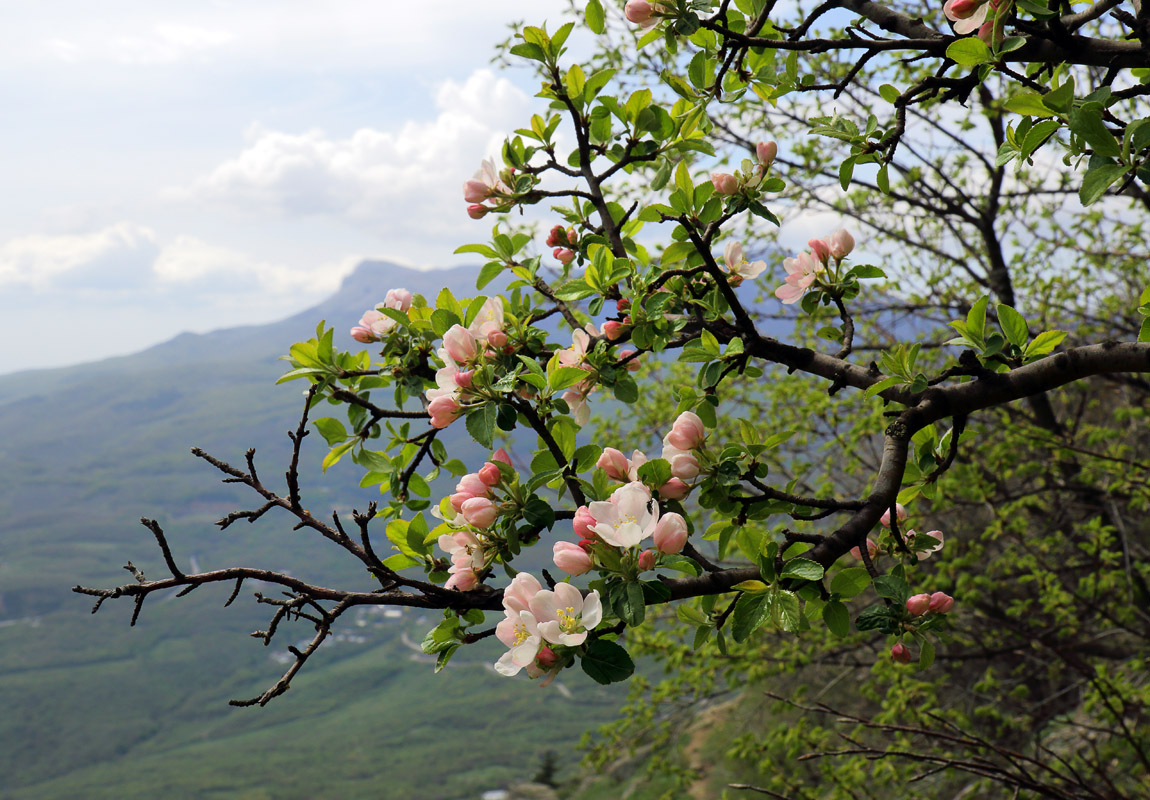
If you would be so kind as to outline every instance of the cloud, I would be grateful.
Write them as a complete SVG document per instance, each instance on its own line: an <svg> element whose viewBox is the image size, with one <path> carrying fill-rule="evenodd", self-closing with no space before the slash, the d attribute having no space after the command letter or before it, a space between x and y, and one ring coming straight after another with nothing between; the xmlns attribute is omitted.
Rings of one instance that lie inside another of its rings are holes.
<svg viewBox="0 0 1150 800"><path fill-rule="evenodd" d="M42 42L46 51L59 60L71 63L83 61L104 61L127 65L155 65L170 64L201 57L232 42L235 36L228 31L210 29L187 24L159 23L137 34L104 37L88 36L78 41L72 38L52 37Z"/></svg>
<svg viewBox="0 0 1150 800"><path fill-rule="evenodd" d="M131 223L121 222L94 233L75 235L51 235L33 234L12 239L0 246L0 285L12 285L43 289L62 283L74 288L94 288L115 289L139 285L150 280L151 266L158 252L155 233L149 228Z"/></svg>
<svg viewBox="0 0 1150 800"><path fill-rule="evenodd" d="M248 146L237 156L226 161L185 188L169 191L166 197L187 201L227 202L251 211L298 217L321 215L343 218L377 232L381 236L424 237L458 230L467 223L460 188L485 155L496 153L507 133L525 121L532 101L509 81L483 68L472 73L464 83L446 81L437 89L435 100L438 113L431 121L408 121L394 130L361 129L345 139L334 139L317 129L299 134L252 128Z"/></svg>

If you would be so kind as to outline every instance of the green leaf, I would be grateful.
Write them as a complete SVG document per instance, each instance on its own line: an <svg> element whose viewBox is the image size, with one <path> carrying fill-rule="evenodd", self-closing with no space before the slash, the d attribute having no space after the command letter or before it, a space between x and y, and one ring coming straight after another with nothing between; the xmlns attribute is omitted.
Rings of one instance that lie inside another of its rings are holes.
<svg viewBox="0 0 1150 800"><path fill-rule="evenodd" d="M864 567L849 567L841 570L832 578L829 590L843 598L850 599L863 592L871 583L870 575Z"/></svg>
<svg viewBox="0 0 1150 800"><path fill-rule="evenodd" d="M1046 93L1042 96L1042 100L1045 106L1053 111L1064 113L1070 110L1073 104L1075 87L1073 78L1068 78L1062 85Z"/></svg>
<svg viewBox="0 0 1150 800"><path fill-rule="evenodd" d="M476 281L476 288L481 289L488 284L504 270L505 264L498 261L492 261L484 265L480 271Z"/></svg>
<svg viewBox="0 0 1150 800"><path fill-rule="evenodd" d="M590 373L578 367L558 367L549 377L548 382L548 386L551 392L558 392L570 387L588 378Z"/></svg>
<svg viewBox="0 0 1150 800"><path fill-rule="evenodd" d="M1102 113L1095 103L1095 107L1083 108L1075 108L1069 111L1068 122L1071 131L1085 140L1092 148L1095 155L1111 158L1117 158L1121 152L1119 144L1112 133L1107 129L1102 119Z"/></svg>
<svg viewBox="0 0 1150 800"><path fill-rule="evenodd" d="M589 0L585 12L585 20L588 28L595 34L603 34L605 30L605 17L604 10L599 0Z"/></svg>
<svg viewBox="0 0 1150 800"><path fill-rule="evenodd" d="M904 382L902 379L896 376L891 376L881 380L869 387L864 392L864 397L867 398L877 395L886 389Z"/></svg>
<svg viewBox="0 0 1150 800"><path fill-rule="evenodd" d="M997 314L999 322L1008 341L1016 347L1023 347L1029 339L1027 324L1024 317L1012 307L999 303L997 307Z"/></svg>
<svg viewBox="0 0 1150 800"><path fill-rule="evenodd" d="M1079 192L1079 196L1083 205L1090 205L1103 195L1110 186L1125 175L1127 168L1122 165L1109 164L1092 169L1086 174Z"/></svg>
<svg viewBox="0 0 1150 800"><path fill-rule="evenodd" d="M850 619L848 610L843 603L836 601L828 602L822 609L822 619L832 633L840 638L848 635L850 628Z"/></svg>
<svg viewBox="0 0 1150 800"><path fill-rule="evenodd" d="M784 590L778 590L766 596L771 618L775 626L785 631L791 632L798 630L802 616L799 599L795 593Z"/></svg>
<svg viewBox="0 0 1150 800"><path fill-rule="evenodd" d="M466 421L466 429L476 441L487 448L491 447L496 426L497 408L495 403L488 402L467 414Z"/></svg>
<svg viewBox="0 0 1150 800"><path fill-rule="evenodd" d="M1006 109L1015 113L1026 116L1049 117L1054 113L1044 104L1040 95L1035 92L1023 91L1009 98L1004 104Z"/></svg>
<svg viewBox="0 0 1150 800"><path fill-rule="evenodd" d="M989 301L989 297L985 295L978 299L971 308L967 315L966 326L967 335L975 341L980 341L984 339L985 335L985 327L986 311Z"/></svg>
<svg viewBox="0 0 1150 800"><path fill-rule="evenodd" d="M799 558L794 558L783 565L783 570L780 576L782 578L795 578L805 580L818 580L822 578L824 574L824 568L818 563L809 559Z"/></svg>
<svg viewBox="0 0 1150 800"><path fill-rule="evenodd" d="M1059 330L1043 331L1027 345L1023 353L1023 360L1028 363L1051 353L1067 336L1068 332Z"/></svg>
<svg viewBox="0 0 1150 800"><path fill-rule="evenodd" d="M899 91L896 87L890 84L882 84L879 89L879 94L882 99L889 103L895 103L899 98L901 93Z"/></svg>
<svg viewBox="0 0 1150 800"><path fill-rule="evenodd" d="M748 594L744 593L737 599L732 618L732 633L737 643L746 641L749 636L767 620L770 610L766 603L767 594Z"/></svg>
<svg viewBox="0 0 1150 800"><path fill-rule="evenodd" d="M988 62L994 57L987 43L976 37L965 37L952 42L947 48L945 56L961 66L972 67Z"/></svg>
<svg viewBox="0 0 1150 800"><path fill-rule="evenodd" d="M342 422L334 418L326 417L314 420L313 423L317 429L324 438L329 446L333 446L346 440L348 436L347 432Z"/></svg>
<svg viewBox="0 0 1150 800"><path fill-rule="evenodd" d="M651 488L656 489L669 481L672 476L670 464L667 460L660 458L647 461L637 469L638 478Z"/></svg>
<svg viewBox="0 0 1150 800"><path fill-rule="evenodd" d="M935 656L935 647L933 643L928 640L922 640L919 663L919 670L927 670L933 663Z"/></svg>
<svg viewBox="0 0 1150 800"><path fill-rule="evenodd" d="M581 666L584 672L597 682L604 685L625 680L634 672L634 664L628 652L621 646L614 642L601 639L591 639L588 644L586 652L581 659Z"/></svg>
<svg viewBox="0 0 1150 800"><path fill-rule="evenodd" d="M1141 324L1137 341L1140 342L1150 342L1150 317L1146 317Z"/></svg>
<svg viewBox="0 0 1150 800"><path fill-rule="evenodd" d="M873 580L875 589L879 596L893 601L900 604L904 603L910 596L910 589L905 580L895 575L887 574L878 576Z"/></svg>

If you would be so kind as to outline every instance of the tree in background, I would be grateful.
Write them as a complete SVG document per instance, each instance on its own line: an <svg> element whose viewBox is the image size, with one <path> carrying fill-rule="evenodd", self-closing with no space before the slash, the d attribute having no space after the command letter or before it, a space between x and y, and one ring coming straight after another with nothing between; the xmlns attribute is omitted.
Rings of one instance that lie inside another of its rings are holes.
<svg viewBox="0 0 1150 800"><path fill-rule="evenodd" d="M652 744L650 792L675 793L702 781L683 742L684 717L706 702L717 722L710 747L727 758L730 785L753 794L792 798L876 797L894 791L925 797L1138 798L1150 791L1148 650L1146 397L1150 388L1150 284L1144 223L1150 180L1150 8L1107 0L1083 7L1019 0L949 0L944 7L831 0L805 12L763 0L629 3L609 10L593 0L578 10L597 47L581 66L564 57L573 26L519 28L504 57L536 69L548 110L531 118L463 187L468 215L499 219L488 241L458 248L484 258L476 289L499 283L500 293L426 298L395 288L350 331L368 350L344 351L331 328L291 347L285 377L309 384L283 491L259 477L252 451L240 468L195 451L261 502L220 520L221 527L278 511L364 565L364 585L331 589L261 568L182 573L158 524L148 520L171 576L114 587L76 591L143 604L152 592L228 582L234 599L252 579L280 586L265 643L287 622L305 620L315 633L274 686L240 705L264 704L280 694L352 607L371 604L443 609L423 645L442 668L459 648L494 635L507 647L494 669L547 682L575 664L601 684L629 679L635 653L653 656L668 670L663 683L635 678L635 701L590 754L603 763L639 742ZM350 457L385 497L351 518L326 521L305 507L296 469L310 429L328 442L324 468ZM783 257L774 228L782 217L825 226L801 253ZM555 221L541 236L511 213L545 201ZM466 438L487 456L467 465L456 451ZM593 408L615 413L590 437Z"/></svg>

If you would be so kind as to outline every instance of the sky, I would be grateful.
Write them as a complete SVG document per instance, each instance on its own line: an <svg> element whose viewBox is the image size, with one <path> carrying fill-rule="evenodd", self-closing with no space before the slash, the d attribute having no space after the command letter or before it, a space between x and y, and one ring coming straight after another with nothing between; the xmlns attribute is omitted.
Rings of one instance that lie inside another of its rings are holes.
<svg viewBox="0 0 1150 800"><path fill-rule="evenodd" d="M0 374L32 368L65 366L140 350L181 333L278 319L320 301L363 258L381 258L424 269L469 263L451 252L461 243L485 239L490 225L467 218L460 188L485 156L496 154L504 137L542 107L527 71L499 72L488 63L513 18L558 27L566 5L560 0L485 0L481 3L412 4L381 0L102 0L45 0L0 10L0 181Z"/></svg>

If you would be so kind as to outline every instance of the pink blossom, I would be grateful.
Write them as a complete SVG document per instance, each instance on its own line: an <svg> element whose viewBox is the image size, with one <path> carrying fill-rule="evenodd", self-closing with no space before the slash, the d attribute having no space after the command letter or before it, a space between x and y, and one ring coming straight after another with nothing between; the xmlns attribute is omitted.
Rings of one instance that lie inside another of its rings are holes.
<svg viewBox="0 0 1150 800"><path fill-rule="evenodd" d="M729 242L724 249L724 261L729 271L741 280L749 280L758 277L766 268L765 261L748 262L744 255L744 251L741 242Z"/></svg>
<svg viewBox="0 0 1150 800"><path fill-rule="evenodd" d="M552 254L555 259L565 266L570 264L577 254L569 248L558 247L554 249Z"/></svg>
<svg viewBox="0 0 1150 800"><path fill-rule="evenodd" d="M829 248L826 242L820 239L809 239L808 245L814 257L824 264L828 261L830 254Z"/></svg>
<svg viewBox="0 0 1150 800"><path fill-rule="evenodd" d="M825 240L829 250L830 254L836 261L840 261L847 256L853 251L855 244L853 236L845 229L838 229Z"/></svg>
<svg viewBox="0 0 1150 800"><path fill-rule="evenodd" d="M512 463L510 456L504 448L498 448L492 455L492 461L505 463L510 466Z"/></svg>
<svg viewBox="0 0 1150 800"><path fill-rule="evenodd" d="M444 347L449 357L458 364L466 363L477 356L477 346L475 336L467 329L457 324L451 327L444 335L443 339Z"/></svg>
<svg viewBox="0 0 1150 800"><path fill-rule="evenodd" d="M456 513L461 512L463 503L475 496L464 492L456 492L449 496L449 502Z"/></svg>
<svg viewBox="0 0 1150 800"><path fill-rule="evenodd" d="M1001 43L1004 37L1004 27L1011 0L991 0L988 4L990 9L986 16L990 16L980 25L977 34L978 38L991 46L996 46Z"/></svg>
<svg viewBox="0 0 1150 800"><path fill-rule="evenodd" d="M351 338L362 343L370 343L378 340L376 338L372 333L370 329L361 326L358 326L351 328L350 333Z"/></svg>
<svg viewBox="0 0 1150 800"><path fill-rule="evenodd" d="M542 588L538 580L531 574L524 572L520 572L513 579L509 586L504 590L503 605L505 609L516 612L528 609L531 598Z"/></svg>
<svg viewBox="0 0 1150 800"><path fill-rule="evenodd" d="M626 19L632 23L640 25L644 29L652 27L658 23L658 17L654 15L657 7L646 0L627 0L624 11Z"/></svg>
<svg viewBox="0 0 1150 800"><path fill-rule="evenodd" d="M362 315L358 328L366 329L369 333L371 337L370 342L384 337L396 325L396 321L389 316L376 309L370 309ZM353 336L357 328L352 328ZM364 339L358 339L360 342Z"/></svg>
<svg viewBox="0 0 1150 800"><path fill-rule="evenodd" d="M540 667L549 668L557 665L559 661L557 654L549 647L544 645L540 650L536 658L536 662Z"/></svg>
<svg viewBox="0 0 1150 800"><path fill-rule="evenodd" d="M931 531L924 534L917 534L913 529L906 533L907 545L920 561L928 559L932 554L942 549L944 536L942 532L937 530ZM920 541L919 536L926 538Z"/></svg>
<svg viewBox="0 0 1150 800"><path fill-rule="evenodd" d="M950 611L955 603L954 598L943 592L939 591L933 593L930 597L929 610L936 613L946 613Z"/></svg>
<svg viewBox="0 0 1150 800"><path fill-rule="evenodd" d="M502 475L497 465L487 461L477 474L479 478L486 486L491 487L498 485L502 479Z"/></svg>
<svg viewBox="0 0 1150 800"><path fill-rule="evenodd" d="M602 621L602 609L598 591L592 591L584 598L578 589L568 583L558 583L553 591L543 590L535 594L530 603L530 611L538 621L538 631L547 643L575 647L582 645L589 632Z"/></svg>
<svg viewBox="0 0 1150 800"><path fill-rule="evenodd" d="M913 656L908 648L900 642L899 642L891 647L891 656L894 661L901 663L909 663L913 660Z"/></svg>
<svg viewBox="0 0 1150 800"><path fill-rule="evenodd" d="M610 341L616 341L622 337L625 327L623 323L613 320L609 320L604 323L602 327L603 333Z"/></svg>
<svg viewBox="0 0 1150 800"><path fill-rule="evenodd" d="M866 541L867 552L869 557L873 560L879 553L879 547L877 543L868 537ZM854 558L861 560L861 554L858 546L856 546L849 551Z"/></svg>
<svg viewBox="0 0 1150 800"><path fill-rule="evenodd" d="M953 23L956 34L965 35L972 33L982 25L987 15L988 7L986 0L947 0L943 7L944 15Z"/></svg>
<svg viewBox="0 0 1150 800"><path fill-rule="evenodd" d="M491 196L491 187L480 180L470 179L463 184L463 195L465 202L474 204L481 203Z"/></svg>
<svg viewBox="0 0 1150 800"><path fill-rule="evenodd" d="M766 168L770 166L777 156L778 151L778 147L776 143L772 141L766 142L758 142L755 149L757 159L761 167Z"/></svg>
<svg viewBox="0 0 1150 800"><path fill-rule="evenodd" d="M670 445L664 445L661 457L669 462L673 476L684 481L692 480L699 475L700 467L697 457L692 452L678 449Z"/></svg>
<svg viewBox="0 0 1150 800"><path fill-rule="evenodd" d="M589 553L577 544L565 541L557 541L553 547L553 560L556 567L571 575L576 576L584 574L593 568L593 563Z"/></svg>
<svg viewBox="0 0 1150 800"><path fill-rule="evenodd" d="M690 411L684 411L673 422L671 430L664 438L664 444L683 450L689 450L699 447L705 439L706 430L703 422L698 415Z"/></svg>
<svg viewBox="0 0 1150 800"><path fill-rule="evenodd" d="M566 232L562 225L555 225L549 232L548 236L545 242L546 246L551 247L557 247L564 246L568 244Z"/></svg>
<svg viewBox="0 0 1150 800"><path fill-rule="evenodd" d="M669 554L676 554L681 552L686 543L688 536L688 530L686 522L680 514L673 512L669 512L662 515L656 526L653 537L656 548L662 553Z"/></svg>
<svg viewBox="0 0 1150 800"><path fill-rule="evenodd" d="M733 195L739 191L739 184L738 179L733 175L728 173L714 172L710 176L716 193L723 196L728 196Z"/></svg>
<svg viewBox="0 0 1150 800"><path fill-rule="evenodd" d="M576 511L573 520L573 527L576 534L585 540L596 538L596 534L591 530L591 526L595 525L596 521L587 506L580 506Z"/></svg>
<svg viewBox="0 0 1150 800"><path fill-rule="evenodd" d="M638 566L641 571L645 571L654 568L659 554L656 550L648 549L641 552L638 559Z"/></svg>
<svg viewBox="0 0 1150 800"><path fill-rule="evenodd" d="M399 288L389 290L385 296L384 302L376 308L382 307L397 310L405 313L410 309L413 298L412 293L405 289Z"/></svg>
<svg viewBox="0 0 1150 800"><path fill-rule="evenodd" d="M504 676L513 676L523 668L533 664L542 646L542 640L540 635L538 621L531 611L526 608L522 610L505 609L505 618L496 625L496 637L510 649L494 665L495 670Z"/></svg>
<svg viewBox="0 0 1150 800"><path fill-rule="evenodd" d="M673 477L657 489L658 493L661 498L665 500L676 500L685 498L690 493L690 487L682 480L676 477Z"/></svg>
<svg viewBox="0 0 1150 800"><path fill-rule="evenodd" d="M461 406L453 395L443 395L430 401L427 410L431 418L431 423L434 427L442 429L447 427L459 417L462 412Z"/></svg>
<svg viewBox="0 0 1150 800"><path fill-rule="evenodd" d="M596 522L591 528L605 543L620 547L633 547L653 533L659 518L659 510L647 487L637 480L615 490L608 501L597 501L590 503L588 507Z"/></svg>
<svg viewBox="0 0 1150 800"><path fill-rule="evenodd" d="M457 531L451 534L439 536L437 542L439 546L443 551L451 556L453 563L461 568L479 569L483 567L485 559L483 545L472 531Z"/></svg>
<svg viewBox="0 0 1150 800"><path fill-rule="evenodd" d="M632 358L634 359L627 360L625 364L626 369L631 372L637 372L642 368L638 358ZM636 351L632 349L629 349L619 352L619 359L621 362L633 355Z"/></svg>
<svg viewBox="0 0 1150 800"><path fill-rule="evenodd" d="M490 210L487 206L479 204L472 204L467 207L467 213L470 218L475 219L480 219L486 215Z"/></svg>
<svg viewBox="0 0 1150 800"><path fill-rule="evenodd" d="M488 343L495 348L504 348L508 343L509 339L506 333L501 330L492 330L487 338Z"/></svg>
<svg viewBox="0 0 1150 800"><path fill-rule="evenodd" d="M490 489L488 484L483 481L477 473L469 473L462 476L456 487L456 492L465 493L471 497L490 497Z"/></svg>
<svg viewBox="0 0 1150 800"><path fill-rule="evenodd" d="M497 295L486 299L476 316L467 329L477 341L489 342L493 347L503 347L507 342L506 334L501 338L496 338L498 333L503 333L505 319L502 298Z"/></svg>
<svg viewBox="0 0 1150 800"><path fill-rule="evenodd" d="M629 480L628 475L630 464L625 455L617 449L608 447L604 449L595 465L604 470L611 479L622 482Z"/></svg>
<svg viewBox="0 0 1150 800"><path fill-rule="evenodd" d="M567 403L570 412L577 425L581 427L585 426L589 420L590 414L590 409L585 395L573 389L567 391L562 395L562 399Z"/></svg>
<svg viewBox="0 0 1150 800"><path fill-rule="evenodd" d="M907 512L904 506L900 503L896 503L896 517L899 522L905 521L907 518ZM889 528L891 523L890 516L890 509L885 510L880 518L880 522L883 527Z"/></svg>
<svg viewBox="0 0 1150 800"><path fill-rule="evenodd" d="M468 524L481 529L487 529L493 524L498 515L498 509L490 498L483 497L473 497L462 504L461 512Z"/></svg>
<svg viewBox="0 0 1150 800"><path fill-rule="evenodd" d="M448 590L454 589L460 591L471 591L478 587L480 583L478 576L472 569L462 568L457 570L454 565L444 586Z"/></svg>
<svg viewBox="0 0 1150 800"><path fill-rule="evenodd" d="M454 381L457 386L463 389L470 389L473 385L474 370L461 370L456 373L453 378Z"/></svg>
<svg viewBox="0 0 1150 800"><path fill-rule="evenodd" d="M784 285L776 289L775 296L785 304L792 304L799 300L816 279L823 266L817 258L809 253L804 252L793 258L784 259L784 266L788 273Z"/></svg>
<svg viewBox="0 0 1150 800"><path fill-rule="evenodd" d="M914 595L907 599L905 605L908 612L913 616L921 616L930 610L931 598L930 594L923 593Z"/></svg>

